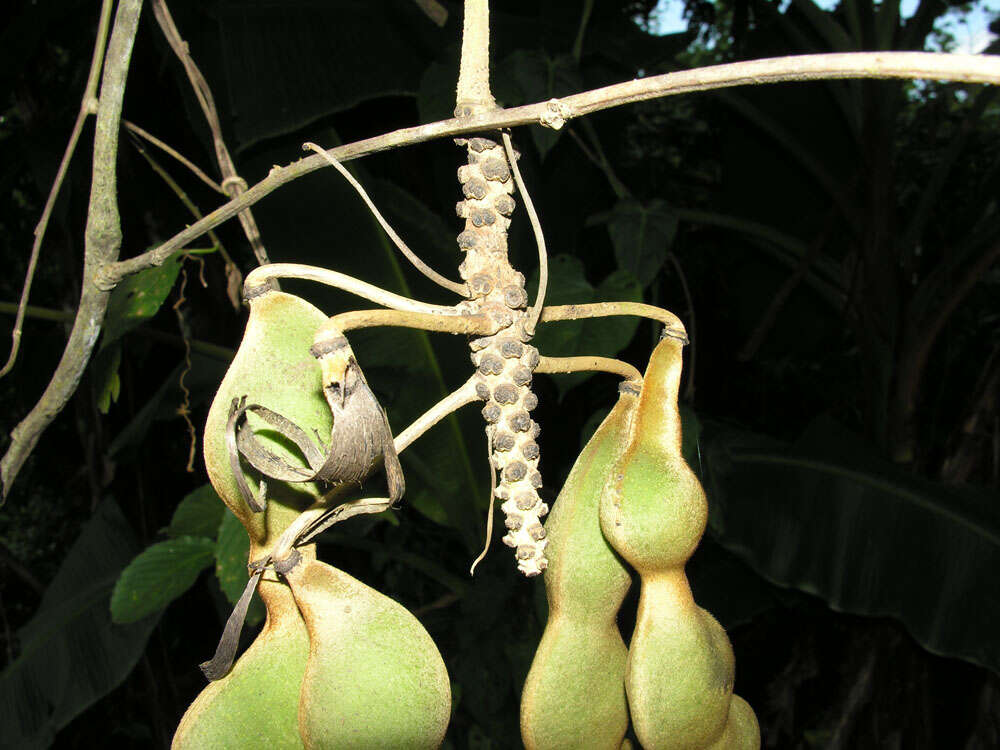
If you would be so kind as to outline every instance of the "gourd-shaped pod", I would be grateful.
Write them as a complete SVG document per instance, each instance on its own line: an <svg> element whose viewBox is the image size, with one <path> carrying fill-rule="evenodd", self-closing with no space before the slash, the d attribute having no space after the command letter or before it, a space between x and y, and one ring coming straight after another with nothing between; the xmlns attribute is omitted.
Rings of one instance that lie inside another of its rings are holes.
<svg viewBox="0 0 1000 750"><path fill-rule="evenodd" d="M258 589L267 609L267 619L262 631L225 677L209 684L187 709L173 738L172 750L295 750L303 747L298 728L298 707L302 680L309 651L308 633L288 586L281 582L262 580Z"/></svg>
<svg viewBox="0 0 1000 750"><path fill-rule="evenodd" d="M616 616L631 582L630 573L602 535L598 513L599 500L608 475L627 435L628 419L636 404L636 393L622 389L618 402L578 456L546 523L548 566L544 578L549 608L548 620L522 692L520 721L523 741L527 750L547 750L585 748L619 750L629 723L625 696L624 675L627 650L617 626Z"/></svg>
<svg viewBox="0 0 1000 750"><path fill-rule="evenodd" d="M269 498L264 512L255 513L248 507L236 483L226 442L226 430L233 399L249 398L288 415L302 425L328 434L331 414L322 394L320 368L309 351L315 331L327 318L322 312L300 298L270 290L249 299L250 314L243 340L210 408L205 430L205 458L208 475L217 493L245 527L250 539L250 560L261 560L301 510L320 496L315 484L270 483ZM258 589L267 610L267 621L260 634L225 677L209 684L187 710L174 737L173 748L302 748L297 723L299 694L309 649L307 630L288 587L284 583L263 578ZM300 461L280 438L265 430L257 436L272 451L290 461ZM315 556L313 547L299 550L306 557ZM247 474L248 484L256 486L255 478Z"/></svg>
<svg viewBox="0 0 1000 750"><path fill-rule="evenodd" d="M299 729L305 748L320 750L385 749L416 750L441 746L451 713L450 681L443 661L432 639L415 617L399 604L343 572L321 562L303 559L285 574L309 633L309 653L299 701Z"/></svg>
<svg viewBox="0 0 1000 750"><path fill-rule="evenodd" d="M706 749L709 750L758 750L760 746L760 731L758 722L753 710L746 701L734 693L730 706L729 716L723 734Z"/></svg>
<svg viewBox="0 0 1000 750"><path fill-rule="evenodd" d="M681 420L677 402L682 363L682 341L664 337L652 354L626 446L612 469L600 508L601 528L612 547L641 575L641 590L637 616L626 665L625 685L634 731L645 750L710 747L721 738L729 722L734 675L734 658L728 638L716 619L695 604L683 568L703 534L707 519L707 500L699 482L681 455Z"/></svg>
<svg viewBox="0 0 1000 750"><path fill-rule="evenodd" d="M276 528L283 530L298 513L321 496L315 482L291 483L269 481L267 503L264 512L254 513L241 495L232 467L225 433L233 402L246 396L247 402L260 404L292 421L309 434L329 435L331 428L330 410L323 396L320 367L309 350L316 330L326 321L326 316L311 304L293 295L267 289L249 299L250 313L243 339L211 405L205 429L204 452L209 478L221 498L246 527L251 539L251 559L259 559L277 537L272 534ZM276 456L293 465L306 466L305 460L290 443L251 412L246 415L259 442ZM256 492L259 475L242 464L247 484ZM282 516L276 523L269 520L272 515Z"/></svg>

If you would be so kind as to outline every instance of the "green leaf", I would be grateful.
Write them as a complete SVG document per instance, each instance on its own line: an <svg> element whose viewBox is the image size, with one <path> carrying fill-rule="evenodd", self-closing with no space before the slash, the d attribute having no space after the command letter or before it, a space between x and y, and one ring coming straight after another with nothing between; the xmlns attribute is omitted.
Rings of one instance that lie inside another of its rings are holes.
<svg viewBox="0 0 1000 750"><path fill-rule="evenodd" d="M625 347L633 337L638 326L638 319L630 316L612 316L603 318L546 323L540 326L533 342L544 356L563 357L587 355L613 357ZM616 271L606 277L596 289L585 278L583 261L570 255L557 255L550 259L548 288L545 301L547 305L579 304L614 301L642 301L641 287L628 271ZM591 376L586 373L554 376L561 396ZM529 300L534 298L538 283L537 271L528 284Z"/></svg>
<svg viewBox="0 0 1000 750"><path fill-rule="evenodd" d="M828 418L816 421L791 447L758 435L714 428L703 443L706 457L711 527L717 539L769 580L823 597L833 609L859 614L896 617L931 652L963 658L1000 672L1000 642L996 637L996 624L1000 619L1000 603L993 571L1000 570L1000 509L993 494L932 483L877 458L877 449Z"/></svg>
<svg viewBox="0 0 1000 750"><path fill-rule="evenodd" d="M0 747L30 750L51 746L57 731L120 684L135 665L158 618L151 617L128 626L112 624L108 602L119 574L139 547L128 523L113 500L104 500L87 523L46 590L36 614L18 634L20 654L0 675Z"/></svg>
<svg viewBox="0 0 1000 750"><path fill-rule="evenodd" d="M671 248L677 231L678 215L663 200L654 200L645 205L633 200L621 200L610 212L592 218L587 224L606 222L619 268L631 272L644 288L654 279L666 260L667 254Z"/></svg>
<svg viewBox="0 0 1000 750"><path fill-rule="evenodd" d="M179 537L154 544L139 554L122 573L115 585L111 600L112 621L119 624L135 622L150 614L160 611L182 594L194 583L200 572L211 564L214 546L212 540L199 537Z"/></svg>
<svg viewBox="0 0 1000 750"><path fill-rule="evenodd" d="M218 527L218 536L214 551L216 573L220 587L231 604L235 604L242 594L249 579L247 566L249 557L249 539L246 531L234 514L226 511ZM263 621L265 609L259 595L255 593L246 616L246 624L253 625Z"/></svg>
<svg viewBox="0 0 1000 750"><path fill-rule="evenodd" d="M160 266L151 267L127 278L118 285L111 294L105 318L101 348L105 349L112 343L128 332L156 314L166 299L178 276L184 256L178 253L170 257Z"/></svg>
<svg viewBox="0 0 1000 750"><path fill-rule="evenodd" d="M214 538L218 531L224 513L226 509L211 484L206 483L183 498L174 513L167 531L168 536L175 538L185 536Z"/></svg>
<svg viewBox="0 0 1000 750"><path fill-rule="evenodd" d="M107 414L112 403L116 403L120 394L121 382L118 371L121 363L122 349L120 345L113 345L97 353L92 364L94 385L97 396L97 406L100 413Z"/></svg>

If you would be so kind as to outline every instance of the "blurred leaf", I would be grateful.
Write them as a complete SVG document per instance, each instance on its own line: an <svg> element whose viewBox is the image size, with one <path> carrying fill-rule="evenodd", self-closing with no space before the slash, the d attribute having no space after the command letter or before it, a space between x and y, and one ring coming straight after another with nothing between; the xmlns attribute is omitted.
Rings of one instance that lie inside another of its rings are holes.
<svg viewBox="0 0 1000 750"><path fill-rule="evenodd" d="M638 326L638 320L630 316L614 316L602 318L547 323L540 326L533 342L543 356L563 357L587 355L613 357L629 343ZM547 305L579 304L613 301L642 301L641 287L628 271L616 271L606 277L596 289L586 279L582 260L568 255L557 255L550 259L549 282L545 301ZM591 376L588 372L554 376L561 398L566 392ZM534 299L538 284L537 271L528 284L529 299Z"/></svg>
<svg viewBox="0 0 1000 750"><path fill-rule="evenodd" d="M103 414L107 414L112 403L116 403L120 394L121 382L118 371L121 363L122 349L120 345L115 344L97 353L91 366L93 373L94 386L96 393L98 410Z"/></svg>
<svg viewBox="0 0 1000 750"><path fill-rule="evenodd" d="M249 558L249 539L246 531L234 514L226 511L218 528L218 536L214 552L216 564L216 573L220 587L231 604L235 604L242 594L249 579L249 575L247 567ZM248 625L253 625L262 621L265 615L265 608L259 596L255 592L245 620Z"/></svg>
<svg viewBox="0 0 1000 750"><path fill-rule="evenodd" d="M148 431L155 421L177 419L177 407L183 402L184 395L179 388L179 378L185 368L182 362L164 381L159 388L134 417L115 437L108 448L108 455L119 460L134 455L142 444ZM185 385L190 393L190 406L196 406L213 397L228 365L217 359L192 352L190 369L185 377ZM187 434L182 426L177 434Z"/></svg>
<svg viewBox="0 0 1000 750"><path fill-rule="evenodd" d="M438 48L451 39L438 27L429 23L412 0L373 3L366 0L342 0L334 4L302 0L286 0L276 4L268 0L225 0L215 5L218 21L217 44L226 63L222 70L230 99L230 110L237 115L234 125L239 150L265 139L297 130L320 118L347 109L364 101L383 96L415 94L427 60L427 50Z"/></svg>
<svg viewBox="0 0 1000 750"><path fill-rule="evenodd" d="M366 183L376 205L381 206L384 215L401 236L405 238L408 245L418 256L445 276L452 276L458 281L458 275L453 269L461 259L456 242L456 228L447 223L421 200L408 191L387 180L371 180ZM412 274L408 262L402 267Z"/></svg>
<svg viewBox="0 0 1000 750"><path fill-rule="evenodd" d="M842 26L835 20L833 15L820 7L812 0L792 0L795 9L800 12L813 28L824 40L832 52L850 52L858 48L859 40L852 40Z"/></svg>
<svg viewBox="0 0 1000 750"><path fill-rule="evenodd" d="M186 591L196 580L200 572L210 565L214 546L212 540L201 537L180 537L153 544L133 559L122 573L115 585L111 600L112 619L116 623L130 623L161 610Z"/></svg>
<svg viewBox="0 0 1000 750"><path fill-rule="evenodd" d="M833 609L859 614L892 616L902 621L921 644L931 652L963 658L1000 672L1000 644L995 627L1000 618L1000 598L993 573L1000 569L1000 510L995 495L931 483L877 458L878 452L859 437L827 418L817 420L794 446L785 446L762 436L714 428L705 442L711 525L717 539L769 580L823 597Z"/></svg>
<svg viewBox="0 0 1000 750"><path fill-rule="evenodd" d="M615 255L619 268L631 272L644 288L654 279L663 265L672 246L677 231L678 215L662 200L654 200L645 205L634 200L621 200L611 211L592 217L587 224L606 223L615 251Z"/></svg>
<svg viewBox="0 0 1000 750"><path fill-rule="evenodd" d="M178 276L184 256L178 253L170 257L160 266L153 266L124 279L111 293L104 322L101 349L105 348L129 331L156 314L166 299Z"/></svg>
<svg viewBox="0 0 1000 750"><path fill-rule="evenodd" d="M183 498L176 508L167 531L168 536L175 538L185 536L214 538L218 532L221 521L226 508L212 486L206 483Z"/></svg>
<svg viewBox="0 0 1000 750"><path fill-rule="evenodd" d="M514 52L501 62L495 74L497 91L505 106L514 106L546 101L582 91L584 86L575 61L571 55L552 56L541 50L522 50ZM542 159L558 140L562 131L537 125L530 130Z"/></svg>
<svg viewBox="0 0 1000 750"><path fill-rule="evenodd" d="M417 100L419 121L424 124L447 119L453 117L456 101L456 81L458 77L458 62L460 58L460 47L453 44L448 47L451 54L447 57L455 63L447 65L435 61L426 67L420 81Z"/></svg>
<svg viewBox="0 0 1000 750"><path fill-rule="evenodd" d="M679 54L684 52L697 37L696 24L691 24L688 30L670 34L653 34L643 31L638 24L633 22L610 25L591 25L587 30L584 42L586 52L598 54L613 61L627 70L649 70L672 60ZM606 83L617 82L617 78Z"/></svg>
<svg viewBox="0 0 1000 750"><path fill-rule="evenodd" d="M711 536L705 535L685 568L697 604L708 611L728 630L752 621L756 616L779 604L778 590L735 555L722 547Z"/></svg>
<svg viewBox="0 0 1000 750"><path fill-rule="evenodd" d="M679 408L682 425L682 454L685 460L699 476L702 472L700 446L702 425L695 412L688 404L680 403Z"/></svg>
<svg viewBox="0 0 1000 750"><path fill-rule="evenodd" d="M594 412L587 420L581 429L580 436L580 449L582 450L590 440L593 435L599 426L607 416L608 410L602 407Z"/></svg>
<svg viewBox="0 0 1000 750"><path fill-rule="evenodd" d="M137 543L126 519L112 499L103 501L88 521L46 590L36 614L18 634L20 653L0 675L0 747L24 750L49 747L57 731L121 683L139 659L157 619L153 617L125 626L112 623L108 602L119 574L137 550Z"/></svg>

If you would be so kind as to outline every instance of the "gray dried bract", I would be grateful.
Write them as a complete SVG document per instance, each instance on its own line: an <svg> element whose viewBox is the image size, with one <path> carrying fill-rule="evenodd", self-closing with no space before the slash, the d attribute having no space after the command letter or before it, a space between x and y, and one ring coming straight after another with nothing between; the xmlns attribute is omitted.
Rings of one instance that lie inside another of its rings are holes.
<svg viewBox="0 0 1000 750"><path fill-rule="evenodd" d="M319 481L333 487L358 486L381 465L386 474L390 498L394 502L402 497L405 487L404 478L385 413L364 378L353 358L347 368L344 380L336 388L326 387L324 392L332 413L333 421L328 448L314 430L315 442L301 427L280 414L260 404L246 404L246 397L232 402L226 435L231 467L241 494L255 512L263 511L266 501L266 481L262 478L258 499L246 483L240 460L241 458L265 477L291 483ZM292 465L261 444L244 416L249 411L258 416L273 430L295 445L306 460L308 467Z"/></svg>

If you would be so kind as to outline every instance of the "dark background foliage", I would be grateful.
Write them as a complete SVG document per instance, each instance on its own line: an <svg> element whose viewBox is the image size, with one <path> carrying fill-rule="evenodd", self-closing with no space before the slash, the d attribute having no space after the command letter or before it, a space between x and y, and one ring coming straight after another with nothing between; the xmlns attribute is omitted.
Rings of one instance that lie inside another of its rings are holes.
<svg viewBox="0 0 1000 750"><path fill-rule="evenodd" d="M737 654L737 690L757 710L766 747L994 747L1000 744L1000 598L998 285L1000 116L995 89L957 84L841 81L744 89L655 101L601 113L559 132L523 128L514 134L553 258L553 302L642 299L677 311L692 331L684 390L687 454L710 494L711 525L688 569L697 600L725 624ZM121 294L102 347L72 403L47 431L0 513L1 746L166 746L180 716L205 682L195 666L212 653L241 574L240 536L209 491L200 459L186 472L191 439L182 408L198 431L246 318L228 303L223 263L216 252L187 259L164 277L137 280L150 309L137 311ZM303 140L332 145L451 115L462 12L454 1L445 27L435 27L412 1L176 2L171 9L215 95L239 171L251 184L299 155ZM465 573L482 540L489 483L480 417L471 409L435 429L403 455L408 501L393 519L352 520L321 538L320 555L411 608L432 634L450 669L456 706L447 742L454 748L516 747L518 694L546 618L543 586L517 576L508 551L497 543L472 580ZM901 19L898 3L845 0L826 11L806 0L687 2L688 33L658 35L655 2L597 2L582 34L580 2L493 3L493 89L501 104L514 105L689 66L793 53L953 47L949 23L973 7L926 0ZM83 91L97 13L95 3L17 0L0 8L0 154L0 300L10 321L37 221ZM330 170L322 170L285 187L254 207L271 259L324 265L429 301L452 301L401 264L353 192ZM30 410L58 360L78 296L89 173L87 148L80 148L48 232L18 367L0 383L5 431ZM445 140L367 158L351 166L410 246L443 273L456 266L457 148ZM351 337L361 362L397 430L468 376L467 348L455 338L378 330ZM208 132L179 67L147 12L137 40L123 114L208 169L213 162ZM562 380L537 377L545 492L552 502L578 451L614 399L615 385L603 376ZM124 135L118 156L125 257L159 243L191 221L192 216ZM614 353L642 367L657 335L651 324L562 324L538 336L543 354ZM165 585L146 591L131 624L112 623L108 602L119 574L137 554L182 548ZM219 203L215 195L166 156L150 151L204 213ZM536 251L522 211L511 226L511 261L531 277ZM218 229L219 238L245 273L255 261L235 221ZM289 284L329 312L360 306L345 295ZM637 586L619 623L627 637Z"/></svg>

